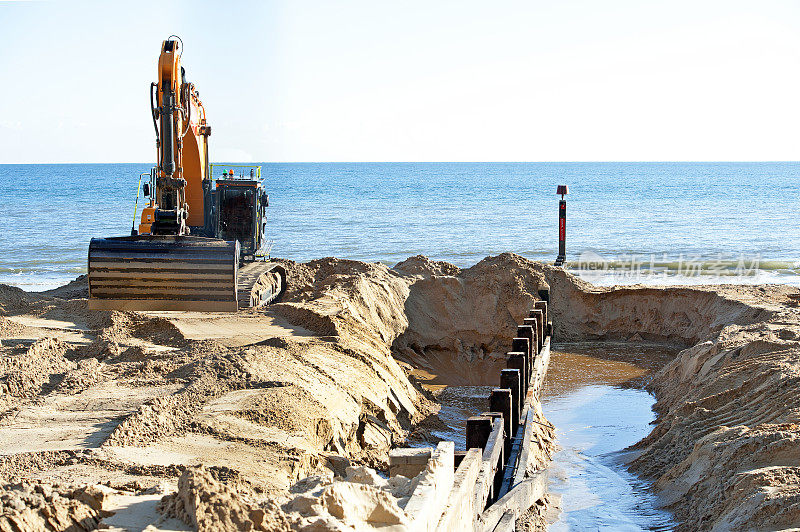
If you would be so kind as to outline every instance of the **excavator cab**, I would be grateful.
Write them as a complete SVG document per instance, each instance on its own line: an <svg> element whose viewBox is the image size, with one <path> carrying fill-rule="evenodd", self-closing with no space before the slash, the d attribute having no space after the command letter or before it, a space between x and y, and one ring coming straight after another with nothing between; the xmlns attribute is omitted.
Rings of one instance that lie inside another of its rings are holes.
<svg viewBox="0 0 800 532"><path fill-rule="evenodd" d="M216 237L228 241L239 240L243 260L255 260L261 253L261 246L264 239L265 209L267 205L268 197L262 188L259 181L246 179L227 179L216 181L216 202L217 222Z"/></svg>

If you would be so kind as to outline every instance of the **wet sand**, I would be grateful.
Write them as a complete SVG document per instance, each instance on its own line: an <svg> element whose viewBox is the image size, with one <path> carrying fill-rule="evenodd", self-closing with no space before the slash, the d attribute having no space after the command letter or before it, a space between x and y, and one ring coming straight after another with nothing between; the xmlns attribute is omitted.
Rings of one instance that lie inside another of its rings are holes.
<svg viewBox="0 0 800 532"><path fill-rule="evenodd" d="M653 344L638 344L630 342L580 342L554 344L548 374L543 392L543 398L563 396L577 389L594 384L600 384L643 389L655 373L673 359L680 349L678 347Z"/></svg>

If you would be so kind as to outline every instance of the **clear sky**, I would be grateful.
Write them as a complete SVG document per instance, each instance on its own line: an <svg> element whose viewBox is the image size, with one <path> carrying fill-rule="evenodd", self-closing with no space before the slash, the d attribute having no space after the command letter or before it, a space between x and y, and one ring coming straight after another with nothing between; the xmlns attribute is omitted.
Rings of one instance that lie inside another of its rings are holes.
<svg viewBox="0 0 800 532"><path fill-rule="evenodd" d="M201 93L212 129L212 159L235 161L556 161L653 160L800 160L800 3L795 0L547 1L426 1L142 2L75 2L57 1L0 1L3 44L0 48L0 162L148 162L155 158L148 94L162 40L174 32L183 38L186 74Z"/></svg>

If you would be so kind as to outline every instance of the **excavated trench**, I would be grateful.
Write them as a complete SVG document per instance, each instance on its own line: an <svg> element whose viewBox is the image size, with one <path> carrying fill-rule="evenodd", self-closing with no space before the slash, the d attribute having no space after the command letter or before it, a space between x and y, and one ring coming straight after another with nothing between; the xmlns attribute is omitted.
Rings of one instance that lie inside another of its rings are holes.
<svg viewBox="0 0 800 532"><path fill-rule="evenodd" d="M691 319L692 309L680 309L680 334L668 328L670 316L651 312L642 316L640 307L621 299L609 306L617 315L611 320L597 316L587 324L566 321L569 312L579 320L586 314L586 302L575 299L584 293L571 287L554 298L552 306L557 333L574 342L554 346L543 402L544 415L551 414L555 423L559 449L547 449L547 454L553 453L551 493L561 496L561 515L555 526L592 527L613 524L650 529L667 529L674 525L671 514L660 509L660 500L652 489L653 482L628 470L626 448L648 435L655 415L651 409L655 400L644 388L654 373L674 358L679 348L702 333L688 330L684 322ZM411 284L402 308L409 325L392 341L392 355L410 366L410 375L441 405L437 417L422 424L423 429L412 433L409 444L423 446L439 440L454 440L457 450L464 450L466 418L488 410L488 394L496 385L517 324L526 313L539 289L561 284L559 271L486 268L481 271L450 270L441 264L410 260L394 269L420 276ZM593 502L585 503L588 492ZM660 327L642 322L648 319ZM630 310L632 319L624 315Z"/></svg>
<svg viewBox="0 0 800 532"><path fill-rule="evenodd" d="M547 418L556 428L556 445L548 465L550 502L547 517L551 522L549 530L593 529L607 527L629 530L672 530L676 524L670 511L663 509L664 501L653 489L653 481L630 470L628 463L636 453L628 449L651 431L655 415L652 409L656 399L645 389L653 374L673 359L680 349L674 345L593 341L554 344L542 400L542 410ZM484 360L470 370L448 371L464 365L461 356L440 346L423 349L423 353L435 352L438 374L433 374L429 368L415 368L412 373L433 396L440 406L438 426L431 426L425 436L414 443L423 447L438 439L455 441L457 451L465 449L466 418L487 410L489 393L498 383L487 377L499 374L494 359ZM472 347L462 340L462 344L470 354L485 349L483 343Z"/></svg>
<svg viewBox="0 0 800 532"><path fill-rule="evenodd" d="M776 328L765 324L779 316L786 321L787 288L695 287L596 289L557 269L537 265L516 278L517 301L493 296L514 285L500 283L484 291L485 274L470 278L469 271L449 272L454 277L428 276L411 285L405 308L410 325L393 343L394 356L413 365L411 376L431 392L441 407L437 421L419 441L443 439L456 441L456 449L463 449L466 418L488 409L487 397L503 364L517 316L523 315L535 288L550 287L555 343L541 408L556 427L558 450L552 455L550 490L554 507L560 498L560 516L550 515L553 530L610 526L634 530L693 529L692 518L701 517L701 529L712 529L715 523L746 522L745 513L728 506L699 504L689 496L696 488L726 500L737 481L722 473L726 465L721 455L697 462L695 441L719 432L715 417L701 408L693 425L681 422L684 413L694 413L696 407L680 393L698 397L698 387L714 396L726 387L718 382L732 369L726 366L744 346L730 346L728 337L735 336L740 344L755 341ZM758 476L756 493L775 494L775 479L745 465L746 476ZM797 418L780 406L772 416L762 415L757 422ZM746 500L752 506L780 504L758 494ZM770 343L752 350L755 355L785 348ZM797 329L775 332L781 340L796 340ZM780 441L794 440L783 428L769 429ZM749 428L748 414L727 417ZM769 371L758 360L751 363L762 371ZM784 515L768 522L792 521ZM793 502L785 515L796 516ZM741 432L735 435L744 441L752 436ZM756 522L764 521L763 510Z"/></svg>

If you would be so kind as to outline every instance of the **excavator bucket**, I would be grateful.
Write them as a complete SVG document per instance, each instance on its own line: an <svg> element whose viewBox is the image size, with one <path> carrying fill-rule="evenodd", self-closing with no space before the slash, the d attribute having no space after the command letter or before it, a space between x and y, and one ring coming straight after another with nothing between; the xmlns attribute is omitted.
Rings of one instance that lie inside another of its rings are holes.
<svg viewBox="0 0 800 532"><path fill-rule="evenodd" d="M219 239L189 236L133 236L129 237L93 238L90 243L88 256L89 288L89 308L111 310L169 310L236 311L238 307L238 288L239 245L237 241L229 242Z"/></svg>

